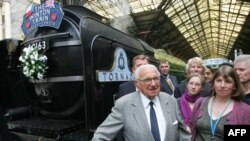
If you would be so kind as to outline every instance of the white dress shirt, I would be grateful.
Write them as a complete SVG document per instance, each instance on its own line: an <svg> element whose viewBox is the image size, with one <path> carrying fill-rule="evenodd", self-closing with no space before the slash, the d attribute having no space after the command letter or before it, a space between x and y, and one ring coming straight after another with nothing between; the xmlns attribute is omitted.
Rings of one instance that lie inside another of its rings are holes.
<svg viewBox="0 0 250 141"><path fill-rule="evenodd" d="M165 118L163 114L162 110L158 96L156 96L153 100L149 100L145 95L140 92L141 98L144 108L146 115L146 119L147 117L148 124L151 130L150 115L150 107L149 103L150 101L154 102L154 105L153 105L156 115L159 129L161 141L164 141L166 129L166 123Z"/></svg>

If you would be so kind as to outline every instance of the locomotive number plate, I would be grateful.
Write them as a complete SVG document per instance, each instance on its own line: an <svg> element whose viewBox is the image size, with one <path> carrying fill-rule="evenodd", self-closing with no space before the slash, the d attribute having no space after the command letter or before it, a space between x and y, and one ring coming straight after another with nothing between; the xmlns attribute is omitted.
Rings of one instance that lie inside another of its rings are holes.
<svg viewBox="0 0 250 141"><path fill-rule="evenodd" d="M47 49L48 47L48 42L44 40L41 41L35 42L33 42L28 44L27 47L38 48L39 50L42 49Z"/></svg>

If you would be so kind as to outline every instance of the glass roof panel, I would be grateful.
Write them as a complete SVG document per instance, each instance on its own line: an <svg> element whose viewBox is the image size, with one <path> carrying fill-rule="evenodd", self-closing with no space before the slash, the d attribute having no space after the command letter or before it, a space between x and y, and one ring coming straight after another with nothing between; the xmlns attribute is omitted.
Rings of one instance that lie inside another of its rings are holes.
<svg viewBox="0 0 250 141"><path fill-rule="evenodd" d="M234 44L250 10L250 2L243 2L239 0L176 0L172 1L164 0L89 0L83 5L92 10L105 17L110 18L115 18L126 15L132 13L139 13L149 11L156 11L160 10L164 8L164 13L178 29L183 35L183 36L194 50L196 51L198 55L209 57L227 56Z"/></svg>

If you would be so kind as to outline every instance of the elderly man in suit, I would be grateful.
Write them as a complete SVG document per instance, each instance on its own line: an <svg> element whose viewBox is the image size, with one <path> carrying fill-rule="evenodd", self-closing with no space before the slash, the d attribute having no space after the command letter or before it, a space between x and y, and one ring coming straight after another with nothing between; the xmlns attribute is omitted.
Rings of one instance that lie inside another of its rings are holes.
<svg viewBox="0 0 250 141"><path fill-rule="evenodd" d="M129 82L125 82L119 85L118 94L118 98L119 98L129 93L136 91L136 87L135 86L134 81L127 81ZM149 64L149 57L145 55L138 55L134 57L132 61L132 68L133 74L136 69L137 68L142 65L147 64Z"/></svg>
<svg viewBox="0 0 250 141"><path fill-rule="evenodd" d="M113 140L118 132L122 130L125 140L126 141L178 141L176 140L185 141L189 141L191 137L183 123L177 103L175 99L171 96L163 92L160 92L160 74L156 67L150 64L146 64L141 66L136 69L135 74L136 79L135 83L138 89L138 91L133 92L120 98L116 101L115 105L112 109L112 111L106 119L97 129L92 140L93 141L108 141Z"/></svg>

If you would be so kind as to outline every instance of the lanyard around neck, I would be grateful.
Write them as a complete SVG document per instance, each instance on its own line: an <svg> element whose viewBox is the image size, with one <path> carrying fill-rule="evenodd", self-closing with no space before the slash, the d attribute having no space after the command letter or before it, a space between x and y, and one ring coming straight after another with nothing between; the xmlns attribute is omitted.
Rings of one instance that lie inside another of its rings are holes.
<svg viewBox="0 0 250 141"><path fill-rule="evenodd" d="M210 118L210 126L211 130L212 138L214 138L216 133L216 128L220 120L223 115L223 114L226 110L231 102L231 98L230 101L229 99L226 106L220 114L219 117L215 122L215 124L213 124L212 116L213 114L213 106L215 97L214 99L213 97L212 106L211 104Z"/></svg>

